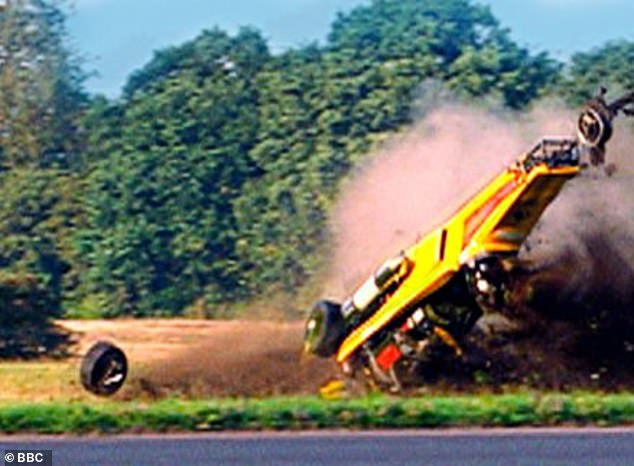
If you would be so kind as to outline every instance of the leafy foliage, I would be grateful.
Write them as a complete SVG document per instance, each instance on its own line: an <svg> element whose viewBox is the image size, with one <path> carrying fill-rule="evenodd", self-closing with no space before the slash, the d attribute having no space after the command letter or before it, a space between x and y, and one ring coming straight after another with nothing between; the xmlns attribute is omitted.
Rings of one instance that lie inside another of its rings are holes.
<svg viewBox="0 0 634 466"><path fill-rule="evenodd" d="M81 86L84 77L74 56L67 48L65 41L64 14L58 3L39 0L9 2L0 12L0 189L2 193L0 197L0 356L33 356L65 342L65 337L54 329L50 319L62 315L61 303L65 292L70 295L81 269L69 241L71 231L78 227L79 213L77 199L79 185L73 176L60 169L74 167L80 146L81 135L77 130L78 121L85 99Z"/></svg>
<svg viewBox="0 0 634 466"><path fill-rule="evenodd" d="M48 166L55 164L71 165L79 144L79 135L76 130L78 117L85 98L81 88L84 77L77 60L66 46L65 16L58 3L42 0L26 0L9 3L0 13L0 162L7 167L31 165Z"/></svg>
<svg viewBox="0 0 634 466"><path fill-rule="evenodd" d="M73 177L61 174L55 170L39 170L15 169L0 175L0 185L3 195L0 199L0 229L2 236L0 243L0 356L29 356L51 350L56 346L65 342L65 337L50 325L50 318L61 316L62 310L61 306L64 293L71 296L81 270L68 239L68 232L79 226L76 222L79 216L74 198L76 194L76 183ZM71 271L69 266L74 263L78 265Z"/></svg>
<svg viewBox="0 0 634 466"><path fill-rule="evenodd" d="M136 74L135 90L124 109L112 110L122 116L119 142L113 143L108 137L92 174L86 196L89 228L80 233L81 250L92 264L86 280L87 288L103 297L102 302L110 315L125 313L141 315L157 312L175 314L206 292L214 300L231 298L236 290L235 222L231 202L238 194L242 185L256 169L249 156L249 150L255 143L257 128L257 89L254 84L259 62L263 62L269 53L252 30L243 30L234 39L215 29L204 33L192 44L185 44L186 54L175 54L181 60L168 65L180 71L156 79L153 65L149 68L154 79L146 86L141 85L143 73ZM158 54L162 67L164 55Z"/></svg>
<svg viewBox="0 0 634 466"><path fill-rule="evenodd" d="M76 260L67 233L80 226L80 212L75 197L77 193L77 181L73 176L60 174L57 170L39 170L15 169L0 176L0 187L4 195L0 198L0 230L3 236L0 245L0 266L3 270L23 272L36 275L43 284L49 288L58 301L60 301L64 287L64 275Z"/></svg>
<svg viewBox="0 0 634 466"><path fill-rule="evenodd" d="M326 46L311 45L272 56L259 32L246 28L233 37L217 29L204 32L193 41L157 52L149 63L130 77L120 103L95 100L84 122L91 144L84 157L94 165L85 199L89 225L75 236L89 269L82 282L83 308L98 307L107 315L179 314L191 306L211 306L275 291L294 292L319 268L322 245L327 242L326 220L341 180L374 144L411 121L411 104L422 81L432 78L446 82L449 87L470 96L496 94L511 107L526 106L557 73L557 66L544 55L533 56L513 43L489 11L466 0L439 2L420 0L396 1L378 0L336 18Z"/></svg>
<svg viewBox="0 0 634 466"><path fill-rule="evenodd" d="M83 71L65 42L64 13L56 0L23 0L0 12L0 160L2 164L0 214L0 268L7 273L29 275L51 292L55 310L64 302L74 315L176 315L194 308L214 309L219 305L278 291L295 292L319 269L322 246L328 242L326 221L342 180L371 148L412 121L412 104L429 78L462 97L494 99L513 109L522 109L548 90L563 91L572 103L586 97L601 80L631 88L632 43L622 42L576 56L563 79L560 65L543 53L535 55L514 43L488 8L467 0L376 0L335 17L326 45L312 44L272 56L260 32L244 27L234 37L218 29L206 30L192 41L156 52L151 62L130 76L120 101L83 95Z"/></svg>
<svg viewBox="0 0 634 466"><path fill-rule="evenodd" d="M560 88L566 99L573 105L579 105L595 95L601 86L605 86L613 93L617 94L623 91L634 89L634 42L622 41L618 42L612 42L588 52L573 55L569 69L561 83Z"/></svg>
<svg viewBox="0 0 634 466"><path fill-rule="evenodd" d="M329 39L335 51L347 50L359 62L364 62L371 66L378 64L388 68L392 77L413 80L404 88L410 90L421 82L421 78L436 78L447 82L448 86L458 93L473 96L496 95L509 107L522 108L539 95L541 89L558 75L559 66L544 53L533 56L510 39L508 31L502 28L488 7L472 3L468 0L449 0L441 2L430 0L413 0L401 2L389 0L374 0L370 6L357 8L347 15L341 14L334 23ZM401 97L408 101L412 93L405 92Z"/></svg>
<svg viewBox="0 0 634 466"><path fill-rule="evenodd" d="M46 353L59 353L63 351L65 344L69 341L67 333L58 330L51 326L50 317L62 315L58 298L54 294L54 290L41 281L34 275L22 273L13 274L2 272L0 276L0 357L31 357Z"/></svg>

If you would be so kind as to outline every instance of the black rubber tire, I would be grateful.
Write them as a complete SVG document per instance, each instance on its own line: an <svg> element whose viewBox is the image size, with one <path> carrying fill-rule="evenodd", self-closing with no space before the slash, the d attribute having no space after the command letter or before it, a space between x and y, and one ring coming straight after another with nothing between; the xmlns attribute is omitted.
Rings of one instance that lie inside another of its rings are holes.
<svg viewBox="0 0 634 466"><path fill-rule="evenodd" d="M584 144L591 148L603 148L612 135L612 120L613 116L602 100L593 99L588 102L578 118L578 132ZM594 123L590 124L591 120Z"/></svg>
<svg viewBox="0 0 634 466"><path fill-rule="evenodd" d="M306 325L305 340L308 351L318 356L326 358L333 356L338 349L345 336L346 330L345 322L341 312L341 304L326 300L320 300L314 306L309 315Z"/></svg>
<svg viewBox="0 0 634 466"><path fill-rule="evenodd" d="M128 371L128 364L127 359L123 351L119 348L111 343L104 341L99 341L91 347L82 360L80 370L80 377L83 387L87 390L97 395L104 396L110 396L117 392L123 385L126 379Z"/></svg>

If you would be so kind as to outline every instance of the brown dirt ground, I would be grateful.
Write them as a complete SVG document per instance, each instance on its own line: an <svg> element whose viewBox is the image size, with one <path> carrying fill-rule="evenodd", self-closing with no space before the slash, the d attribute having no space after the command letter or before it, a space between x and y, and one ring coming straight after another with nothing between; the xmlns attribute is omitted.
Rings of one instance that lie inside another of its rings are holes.
<svg viewBox="0 0 634 466"><path fill-rule="evenodd" d="M178 395L190 397L215 396L261 396L316 393L319 386L337 374L332 362L302 355L303 322L280 323L274 322L240 321L154 320L63 321L62 326L80 335L75 354L77 358L98 340L108 340L120 346L127 354L130 365L130 379L118 397L124 398L173 396Z"/></svg>
<svg viewBox="0 0 634 466"><path fill-rule="evenodd" d="M117 398L122 399L165 397L255 396L315 394L323 383L337 376L338 370L332 361L302 355L303 322L166 320L118 320L114 321L62 321L63 326L79 335L75 359L97 340L106 339L119 345L127 354L131 368L130 379ZM573 389L630 390L634 387L634 349L621 338L614 338L611 332L592 331L577 322L550 319L526 309L519 320L516 316L490 315L482 319L466 343L467 356L459 361L444 363L425 376L422 390L427 392L492 391L522 387L563 390Z"/></svg>

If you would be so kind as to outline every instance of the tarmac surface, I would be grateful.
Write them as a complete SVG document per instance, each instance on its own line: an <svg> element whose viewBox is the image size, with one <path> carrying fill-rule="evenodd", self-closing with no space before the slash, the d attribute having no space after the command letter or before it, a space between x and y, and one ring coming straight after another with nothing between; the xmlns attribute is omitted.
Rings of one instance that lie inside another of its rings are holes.
<svg viewBox="0 0 634 466"><path fill-rule="evenodd" d="M0 450L15 449L49 449L53 451L53 465L58 466L128 466L282 465L382 465L389 466L412 465L477 466L548 465L634 465L634 427L609 429L513 429L370 431L365 432L331 431L284 433L236 433L121 436L103 437L0 437Z"/></svg>

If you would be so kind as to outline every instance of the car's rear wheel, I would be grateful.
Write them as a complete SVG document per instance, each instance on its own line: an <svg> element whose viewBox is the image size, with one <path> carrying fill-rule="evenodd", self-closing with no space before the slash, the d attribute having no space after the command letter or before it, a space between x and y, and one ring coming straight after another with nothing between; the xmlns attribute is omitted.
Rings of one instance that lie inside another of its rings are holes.
<svg viewBox="0 0 634 466"><path fill-rule="evenodd" d="M115 345L105 341L100 341L92 346L82 359L80 371L81 382L85 389L100 396L110 396L117 392L123 385L126 379L128 371L128 366L127 359L123 351Z"/></svg>
<svg viewBox="0 0 634 466"><path fill-rule="evenodd" d="M308 351L322 357L329 357L334 355L338 349L345 336L345 322L341 310L341 305L332 301L324 300L320 300L315 305L311 311L306 324L305 333L305 341Z"/></svg>

